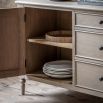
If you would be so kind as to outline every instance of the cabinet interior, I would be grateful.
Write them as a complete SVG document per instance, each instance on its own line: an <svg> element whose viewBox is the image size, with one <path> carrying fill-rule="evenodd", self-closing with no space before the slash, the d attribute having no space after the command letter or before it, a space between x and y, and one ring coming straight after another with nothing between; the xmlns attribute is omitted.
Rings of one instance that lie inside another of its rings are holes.
<svg viewBox="0 0 103 103"><path fill-rule="evenodd" d="M72 12L62 11L49 10L43 9L38 9L26 8L27 17L26 24L26 40L33 38L34 39L44 37L46 32L58 30L68 30L72 31ZM34 74L39 71L42 71L42 66L43 68L44 63L51 61L58 60L72 60L72 49L64 48L53 46L45 45L37 43L33 43L26 41L26 73L29 74Z"/></svg>

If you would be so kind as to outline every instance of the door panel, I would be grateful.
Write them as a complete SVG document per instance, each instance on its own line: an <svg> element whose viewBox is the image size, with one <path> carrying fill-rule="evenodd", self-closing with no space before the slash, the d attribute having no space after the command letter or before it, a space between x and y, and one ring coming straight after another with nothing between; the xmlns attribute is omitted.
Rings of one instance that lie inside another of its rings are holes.
<svg viewBox="0 0 103 103"><path fill-rule="evenodd" d="M14 8L16 9L1 9L0 12L0 71L5 71L5 70L9 71L13 70L14 72L14 70L18 71L19 74L20 64L21 58L20 56L22 52L21 51L21 45L23 45L21 41L21 27L20 25L22 21L21 20L20 14L22 14L23 10L24 9L20 9Z"/></svg>

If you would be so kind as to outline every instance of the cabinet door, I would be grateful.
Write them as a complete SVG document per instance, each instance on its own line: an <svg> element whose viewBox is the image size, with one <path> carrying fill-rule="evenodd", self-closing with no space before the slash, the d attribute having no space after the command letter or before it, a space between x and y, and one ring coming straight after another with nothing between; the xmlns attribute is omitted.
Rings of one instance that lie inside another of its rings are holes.
<svg viewBox="0 0 103 103"><path fill-rule="evenodd" d="M24 45L23 43L24 43L23 39L24 33L24 28L23 30L24 23L23 25L24 21L24 17L23 15L24 11L23 9L15 8L16 9L12 8L14 9L0 9L0 77L2 77L18 75L20 71L20 69L22 69L24 65L23 63L24 61L24 50L22 50Z"/></svg>

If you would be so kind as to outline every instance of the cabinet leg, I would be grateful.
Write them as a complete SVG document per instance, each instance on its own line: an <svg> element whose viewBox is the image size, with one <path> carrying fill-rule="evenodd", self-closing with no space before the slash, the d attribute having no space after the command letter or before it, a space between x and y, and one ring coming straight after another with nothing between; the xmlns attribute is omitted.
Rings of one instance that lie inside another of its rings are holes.
<svg viewBox="0 0 103 103"><path fill-rule="evenodd" d="M24 95L25 95L25 87L26 79L24 77L21 81L21 94Z"/></svg>

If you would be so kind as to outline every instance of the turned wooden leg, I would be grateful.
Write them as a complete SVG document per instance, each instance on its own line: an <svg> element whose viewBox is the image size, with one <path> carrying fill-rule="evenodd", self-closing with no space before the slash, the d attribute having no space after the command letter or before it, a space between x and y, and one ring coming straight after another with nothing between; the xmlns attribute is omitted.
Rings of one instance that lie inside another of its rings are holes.
<svg viewBox="0 0 103 103"><path fill-rule="evenodd" d="M26 79L24 77L21 82L21 94L24 95L25 95L25 87Z"/></svg>

